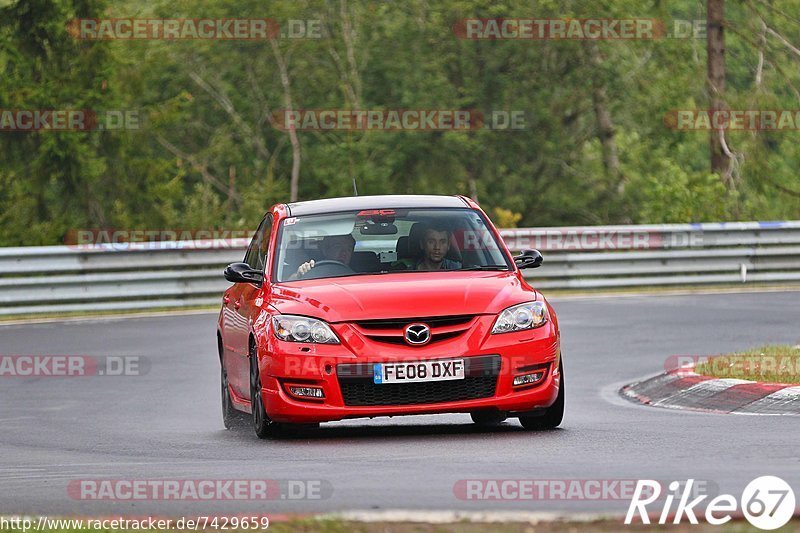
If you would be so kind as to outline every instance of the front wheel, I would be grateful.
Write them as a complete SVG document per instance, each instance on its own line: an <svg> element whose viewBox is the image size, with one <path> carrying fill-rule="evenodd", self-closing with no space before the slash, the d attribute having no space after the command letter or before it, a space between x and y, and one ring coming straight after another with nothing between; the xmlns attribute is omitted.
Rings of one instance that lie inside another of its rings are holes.
<svg viewBox="0 0 800 533"><path fill-rule="evenodd" d="M251 401L253 426L256 434L260 439L266 439L275 436L279 430L279 425L270 419L267 415L263 401L262 393L262 388L259 371L257 351L254 343L251 343L250 352L250 379Z"/></svg>
<svg viewBox="0 0 800 533"><path fill-rule="evenodd" d="M304 430L311 430L319 427L319 423L307 423L303 424L287 423L279 423L270 419L266 412L262 394L261 395L262 388L258 364L257 349L253 343L250 348L250 381L252 416L253 424L256 435L261 439L284 437L302 436Z"/></svg>
<svg viewBox="0 0 800 533"><path fill-rule="evenodd" d="M234 408L230 395L230 391L228 382L227 371L223 362L220 366L221 368L221 401L223 421L224 427L229 430L241 425L243 420L243 413L242 413Z"/></svg>
<svg viewBox="0 0 800 533"><path fill-rule="evenodd" d="M524 416L520 416L519 420L523 427L528 430L543 430L556 428L560 425L563 419L565 402L565 384L563 366L561 362L559 366L560 380L559 391L556 400L553 405L543 410L540 414Z"/></svg>

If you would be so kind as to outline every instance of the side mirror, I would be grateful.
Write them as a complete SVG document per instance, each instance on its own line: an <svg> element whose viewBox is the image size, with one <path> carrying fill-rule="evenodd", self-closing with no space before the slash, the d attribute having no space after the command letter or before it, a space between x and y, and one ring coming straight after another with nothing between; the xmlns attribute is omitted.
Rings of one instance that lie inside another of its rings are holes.
<svg viewBox="0 0 800 533"><path fill-rule="evenodd" d="M226 280L235 283L253 283L259 285L263 282L263 273L253 269L246 263L238 262L240 263L233 263L227 266L224 271L224 276Z"/></svg>
<svg viewBox="0 0 800 533"><path fill-rule="evenodd" d="M543 256L538 250L532 249L523 250L521 254L513 258L519 269L534 268L538 268L543 263Z"/></svg>

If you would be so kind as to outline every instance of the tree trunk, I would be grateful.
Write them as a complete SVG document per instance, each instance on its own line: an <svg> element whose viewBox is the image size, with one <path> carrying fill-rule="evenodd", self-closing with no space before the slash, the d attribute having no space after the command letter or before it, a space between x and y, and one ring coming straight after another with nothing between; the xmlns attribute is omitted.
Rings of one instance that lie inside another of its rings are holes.
<svg viewBox="0 0 800 533"><path fill-rule="evenodd" d="M300 144L294 124L293 122L288 128L288 132L292 149L292 166L290 184L290 201L295 203L298 199L299 179L299 175L301 163L301 157ZM290 80L287 65L275 39L273 37L270 41L279 71L284 94L285 113L291 113L293 109Z"/></svg>
<svg viewBox="0 0 800 533"><path fill-rule="evenodd" d="M477 181L473 175L470 175L469 180L468 178L469 190L470 198L476 202L480 200L478 198Z"/></svg>
<svg viewBox="0 0 800 533"><path fill-rule="evenodd" d="M235 181L236 172L234 164L229 166L228 196L226 204L226 222L230 224L234 210Z"/></svg>
<svg viewBox="0 0 800 533"><path fill-rule="evenodd" d="M724 105L723 99L725 88L725 64L724 17L724 0L707 0L707 80L710 97L710 111L712 115L722 109ZM725 180L727 185L730 178L730 159L726 154L723 148L723 141L724 129L717 130L711 129L709 139L711 171L720 175Z"/></svg>
<svg viewBox="0 0 800 533"><path fill-rule="evenodd" d="M615 185L619 194L624 193L625 183L624 178L621 174L615 136L615 128L609 111L605 87L599 76L603 63L602 57L596 43L592 41L586 41L586 48L593 68L597 70L597 75L593 77L592 92L592 98L598 129L598 135L601 143L604 168L608 176Z"/></svg>

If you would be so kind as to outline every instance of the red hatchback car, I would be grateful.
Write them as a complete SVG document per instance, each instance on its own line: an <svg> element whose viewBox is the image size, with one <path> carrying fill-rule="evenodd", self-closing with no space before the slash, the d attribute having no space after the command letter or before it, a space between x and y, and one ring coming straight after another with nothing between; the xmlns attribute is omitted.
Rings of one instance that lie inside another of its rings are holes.
<svg viewBox="0 0 800 533"><path fill-rule="evenodd" d="M437 413L469 413L477 424L493 424L515 416L526 429L549 429L560 425L564 410L564 381L557 316L548 301L525 281L520 269L539 267L543 257L533 249L513 258L490 220L473 200L459 196L392 195L339 198L275 205L262 221L242 261L226 267L225 278L234 284L224 293L217 334L221 371L222 410L226 428L250 412L257 436L265 438L292 427L350 418Z"/></svg>

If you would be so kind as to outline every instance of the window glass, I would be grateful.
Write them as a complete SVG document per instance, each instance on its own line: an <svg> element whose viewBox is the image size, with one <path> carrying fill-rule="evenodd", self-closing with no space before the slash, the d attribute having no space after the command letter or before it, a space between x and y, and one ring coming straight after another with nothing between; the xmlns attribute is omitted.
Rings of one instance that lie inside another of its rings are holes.
<svg viewBox="0 0 800 533"><path fill-rule="evenodd" d="M272 226L271 214L268 214L263 221L254 235L246 253L244 261L252 268L256 270L262 271L267 263L267 258L269 246L270 231Z"/></svg>
<svg viewBox="0 0 800 533"><path fill-rule="evenodd" d="M341 213L292 217L284 220L280 229L278 257L275 267L275 279L279 281L402 272L475 270L510 270L511 265L480 213L469 209L409 209L387 210L376 209Z"/></svg>

